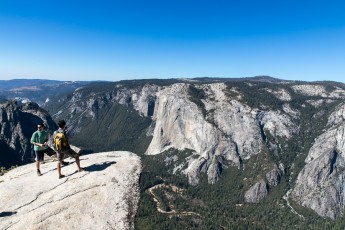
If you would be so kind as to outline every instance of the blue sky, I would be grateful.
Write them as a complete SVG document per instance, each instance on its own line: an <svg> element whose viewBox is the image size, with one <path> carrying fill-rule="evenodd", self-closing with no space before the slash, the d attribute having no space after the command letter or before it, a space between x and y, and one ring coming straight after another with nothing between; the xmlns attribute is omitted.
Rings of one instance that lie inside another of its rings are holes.
<svg viewBox="0 0 345 230"><path fill-rule="evenodd" d="M106 80L115 81L124 79L206 77L246 77L264 75L291 80L304 80L308 81L329 80L345 82L345 1L280 1L276 0L206 1L201 0L121 1L87 1L68 1L62 0L36 1L0 0L0 79L34 78L72 80Z"/></svg>

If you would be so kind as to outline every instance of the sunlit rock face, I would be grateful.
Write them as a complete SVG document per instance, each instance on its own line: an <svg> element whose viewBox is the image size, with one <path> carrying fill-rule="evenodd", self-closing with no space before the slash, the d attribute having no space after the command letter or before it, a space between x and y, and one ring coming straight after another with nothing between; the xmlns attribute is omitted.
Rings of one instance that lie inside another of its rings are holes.
<svg viewBox="0 0 345 230"><path fill-rule="evenodd" d="M275 137L290 138L292 134L299 130L291 121L291 117L284 113L273 111L262 111L248 106L225 94L226 86L220 82L215 84L207 84L200 87L206 93L206 97L202 101L205 107L206 114L194 103L192 102L188 93L189 84L175 84L162 90L157 93L157 97L154 116L155 125L153 133L153 139L145 154L153 155L158 154L168 149L173 148L181 150L186 149L191 149L195 151L196 159L189 162L189 166L185 171L191 184L197 184L199 179L199 175L201 171L207 172L209 183L214 183L218 180L219 176L220 167L225 167L230 164L239 166L242 160L260 152L264 143L263 137L265 132L269 132Z"/></svg>
<svg viewBox="0 0 345 230"><path fill-rule="evenodd" d="M314 144L310 150L308 155L305 161L306 165L299 174L294 188L292 194L293 199L297 201L302 205L310 208L316 211L319 215L335 219L337 215L343 213L345 201L345 195L344 191L345 181L345 136L344 105L338 107L336 111L332 113L328 120L329 128L324 133L317 137Z"/></svg>
<svg viewBox="0 0 345 230"><path fill-rule="evenodd" d="M329 90L323 85L307 84L303 84L305 85L296 85L292 86L292 89L296 92L311 96L320 96L326 98L344 98L345 96L345 90L341 88L337 87L333 88Z"/></svg>
<svg viewBox="0 0 345 230"><path fill-rule="evenodd" d="M41 166L42 176L36 176L35 164L28 164L12 170L1 177L0 188L0 223L1 229L116 229L134 229L134 220L140 196L139 191L139 177L142 169L140 157L130 152L118 151L92 154L81 156L81 165L86 171L78 172L75 163L62 167L62 173L67 176L59 180L55 162L47 162Z"/></svg>
<svg viewBox="0 0 345 230"><path fill-rule="evenodd" d="M265 181L264 180L260 180L247 191L246 191L244 195L245 199L246 202L251 203L256 203L265 198L268 194L267 186Z"/></svg>

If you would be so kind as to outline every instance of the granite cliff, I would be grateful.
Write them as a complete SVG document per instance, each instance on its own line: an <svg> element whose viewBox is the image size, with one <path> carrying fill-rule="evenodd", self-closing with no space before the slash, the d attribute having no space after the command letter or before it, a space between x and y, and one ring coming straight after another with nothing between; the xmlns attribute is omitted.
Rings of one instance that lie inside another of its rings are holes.
<svg viewBox="0 0 345 230"><path fill-rule="evenodd" d="M343 104L338 106L328 119L328 128L319 136L315 140L314 144L310 149L307 157L305 161L306 164L299 174L294 188L291 194L292 198L299 202L299 203L316 211L319 215L335 219L337 215L344 213L345 197L344 189L345 183L345 104Z"/></svg>

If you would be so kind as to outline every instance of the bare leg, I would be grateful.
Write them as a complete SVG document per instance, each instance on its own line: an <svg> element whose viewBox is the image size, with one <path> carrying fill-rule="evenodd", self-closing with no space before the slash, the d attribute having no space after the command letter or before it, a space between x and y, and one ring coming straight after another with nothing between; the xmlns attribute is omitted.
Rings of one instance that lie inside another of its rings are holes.
<svg viewBox="0 0 345 230"><path fill-rule="evenodd" d="M61 170L61 163L59 160L57 164L57 169L59 177L60 179L62 177Z"/></svg>
<svg viewBox="0 0 345 230"><path fill-rule="evenodd" d="M77 154L75 158L78 169L79 173L80 172L84 171L84 169L80 167L80 163L79 154L78 155Z"/></svg>
<svg viewBox="0 0 345 230"><path fill-rule="evenodd" d="M63 160L64 156L63 152L56 151L58 160L57 165L57 169L59 177L60 180L61 178L65 177L65 176L61 174L61 167Z"/></svg>
<svg viewBox="0 0 345 230"><path fill-rule="evenodd" d="M38 170L40 170L40 163L37 159L36 164L37 171Z"/></svg>
<svg viewBox="0 0 345 230"><path fill-rule="evenodd" d="M37 174L39 176L43 175L42 174L40 170L40 161L37 160L36 162Z"/></svg>

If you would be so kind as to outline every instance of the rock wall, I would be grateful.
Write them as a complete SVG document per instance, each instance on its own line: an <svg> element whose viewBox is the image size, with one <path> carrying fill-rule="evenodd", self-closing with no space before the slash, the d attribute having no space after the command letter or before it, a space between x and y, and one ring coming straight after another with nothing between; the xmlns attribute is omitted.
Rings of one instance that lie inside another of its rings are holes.
<svg viewBox="0 0 345 230"><path fill-rule="evenodd" d="M328 217L335 219L337 215L342 214L344 210L345 198L344 188L345 184L345 132L344 111L345 105L343 105L338 107L336 111L332 113L328 121L329 127L325 132L318 137L310 150L305 162L306 164L299 174L294 188L291 194L294 200L302 205L310 208L317 212L320 216Z"/></svg>

